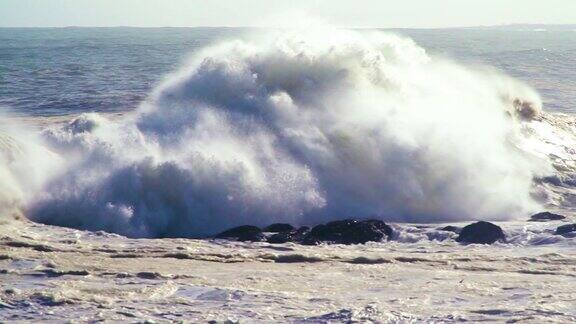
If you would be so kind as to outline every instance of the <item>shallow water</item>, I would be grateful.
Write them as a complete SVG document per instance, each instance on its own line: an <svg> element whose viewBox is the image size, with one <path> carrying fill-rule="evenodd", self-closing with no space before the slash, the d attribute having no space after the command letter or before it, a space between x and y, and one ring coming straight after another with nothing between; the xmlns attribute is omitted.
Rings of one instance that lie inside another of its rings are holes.
<svg viewBox="0 0 576 324"><path fill-rule="evenodd" d="M457 244L451 239L437 241L423 238L434 229L399 224L395 228L405 240L409 232L420 239L350 246L305 246L289 244L246 243L179 239L133 240L111 234L85 232L37 224L16 222L2 224L0 247L0 283L0 320L62 321L72 317L77 320L147 321L170 321L179 320L202 321L296 322L317 323L354 321L395 323L402 322L518 321L540 323L544 321L569 322L576 320L573 304L576 284L576 257L573 239L565 239L559 244L530 245L513 237L546 236L541 230L554 228L557 223L499 223L515 242L490 246ZM21 243L42 244L44 253Z"/></svg>

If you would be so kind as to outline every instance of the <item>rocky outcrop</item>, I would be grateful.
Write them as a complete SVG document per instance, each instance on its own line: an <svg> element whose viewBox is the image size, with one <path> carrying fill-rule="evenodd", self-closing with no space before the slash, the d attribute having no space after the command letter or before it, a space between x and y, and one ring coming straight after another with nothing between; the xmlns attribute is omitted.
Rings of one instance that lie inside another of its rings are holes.
<svg viewBox="0 0 576 324"><path fill-rule="evenodd" d="M219 234L215 236L215 238L222 239L229 239L241 241L246 241L255 242L264 241L266 238L262 232L261 229L255 226L247 225L242 226L234 227Z"/></svg>
<svg viewBox="0 0 576 324"><path fill-rule="evenodd" d="M481 221L466 226L461 230L460 234L456 240L462 243L492 244L498 241L505 241L506 239L505 235L501 227L489 222Z"/></svg>
<svg viewBox="0 0 576 324"><path fill-rule="evenodd" d="M288 232L284 232L282 233L276 233L268 237L266 241L269 243L274 244L281 244L285 243L292 242L294 241L292 235L292 233Z"/></svg>
<svg viewBox="0 0 576 324"><path fill-rule="evenodd" d="M446 231L453 232L459 234L461 232L462 228L456 226L448 225L449 226L445 226L437 229L440 231Z"/></svg>
<svg viewBox="0 0 576 324"><path fill-rule="evenodd" d="M295 229L291 224L274 224L267 227L263 230L255 226L246 225L233 228L216 235L215 238L254 242L265 241L274 244L279 244L291 242L309 245L315 245L324 243L331 244L362 244L373 241L377 242L389 239L393 232L391 227L379 220L360 220L346 219L348 220L335 221L315 226L311 229L305 226Z"/></svg>
<svg viewBox="0 0 576 324"><path fill-rule="evenodd" d="M310 245L314 245L322 243L341 244L363 244L371 241L378 242L391 237L393 232L391 227L379 220L370 220L360 221L348 219L347 220L328 222L330 223L315 226L303 239L302 244Z"/></svg>
<svg viewBox="0 0 576 324"><path fill-rule="evenodd" d="M309 227L303 226L295 230L285 231L274 234L268 237L267 240L268 243L276 244L280 244L290 242L301 242L304 238L310 231Z"/></svg>
<svg viewBox="0 0 576 324"><path fill-rule="evenodd" d="M292 225L284 223L276 223L266 227L263 231L266 232L276 233L289 232L295 230L295 229Z"/></svg>
<svg viewBox="0 0 576 324"><path fill-rule="evenodd" d="M558 227L555 232L556 235L566 235L570 233L572 233L576 234L576 224L566 224L568 225L563 225Z"/></svg>
<svg viewBox="0 0 576 324"><path fill-rule="evenodd" d="M529 221L533 221L542 222L554 220L562 220L566 218L566 217L561 215L548 212L540 212L542 213L538 213L531 216Z"/></svg>

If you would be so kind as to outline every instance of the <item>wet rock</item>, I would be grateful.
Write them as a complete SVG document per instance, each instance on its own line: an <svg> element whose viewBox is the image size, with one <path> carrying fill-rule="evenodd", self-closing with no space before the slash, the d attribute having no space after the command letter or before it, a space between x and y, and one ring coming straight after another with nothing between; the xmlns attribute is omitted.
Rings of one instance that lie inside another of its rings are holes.
<svg viewBox="0 0 576 324"><path fill-rule="evenodd" d="M298 234L299 233L303 233L305 234L309 232L310 230L311 229L307 226L302 226L297 229Z"/></svg>
<svg viewBox="0 0 576 324"><path fill-rule="evenodd" d="M306 318L303 322L322 323L335 322L348 323L352 323L353 313L351 310L345 309L341 309L340 311L334 312L318 316Z"/></svg>
<svg viewBox="0 0 576 324"><path fill-rule="evenodd" d="M439 231L447 231L457 233L459 234L461 232L462 228L455 226L449 225L444 227L438 228Z"/></svg>
<svg viewBox="0 0 576 324"><path fill-rule="evenodd" d="M244 226L239 226L225 231L215 236L215 238L224 239L232 239L240 241L245 241L258 242L263 241L266 239L260 228L255 226L247 225L242 225Z"/></svg>
<svg viewBox="0 0 576 324"><path fill-rule="evenodd" d="M295 229L292 225L284 223L276 223L271 225L270 225L263 230L264 232L279 233L286 232L290 232L294 230Z"/></svg>
<svg viewBox="0 0 576 324"><path fill-rule="evenodd" d="M284 232L282 233L277 233L267 238L267 242L273 244L280 244L289 242L293 242L292 233L288 232Z"/></svg>
<svg viewBox="0 0 576 324"><path fill-rule="evenodd" d="M304 238L301 243L308 245L315 245L321 243L346 244L363 244L370 241L381 241L392 236L392 228L382 221L376 220L370 220L360 221L348 219L349 220L335 221L321 225L315 226Z"/></svg>
<svg viewBox="0 0 576 324"><path fill-rule="evenodd" d="M466 226L462 229L456 241L464 243L491 244L495 243L497 241L505 241L505 235L502 229L498 226L489 222L481 221Z"/></svg>
<svg viewBox="0 0 576 324"><path fill-rule="evenodd" d="M530 221L539 221L539 222L543 221L558 220L562 220L566 218L566 217L561 215L548 212L543 212L532 215L530 218Z"/></svg>
<svg viewBox="0 0 576 324"><path fill-rule="evenodd" d="M264 233L259 227L246 225L233 228L223 232L215 236L215 238L243 241L250 241L254 242L265 241L272 244L280 244L290 242L298 243L308 245L316 245L321 243L344 244L363 244L370 241L381 241L392 236L392 228L382 221L376 220L367 220L361 221L349 219L315 226L312 230L305 226L295 229L291 224L274 224L264 229ZM274 233L265 237L267 232Z"/></svg>
<svg viewBox="0 0 576 324"><path fill-rule="evenodd" d="M563 225L558 227L556 230L555 234L558 235L564 235L572 232L576 232L576 224L566 224L568 225Z"/></svg>
<svg viewBox="0 0 576 324"><path fill-rule="evenodd" d="M309 231L309 227L303 226L295 230L288 231L286 232L282 232L274 234L267 238L267 242L273 244L280 244L290 242L299 242L303 240L305 236Z"/></svg>
<svg viewBox="0 0 576 324"><path fill-rule="evenodd" d="M513 105L515 109L517 116L524 120L528 120L527 121L535 119L539 115L539 110L538 105L533 102L528 101L517 98L513 100Z"/></svg>

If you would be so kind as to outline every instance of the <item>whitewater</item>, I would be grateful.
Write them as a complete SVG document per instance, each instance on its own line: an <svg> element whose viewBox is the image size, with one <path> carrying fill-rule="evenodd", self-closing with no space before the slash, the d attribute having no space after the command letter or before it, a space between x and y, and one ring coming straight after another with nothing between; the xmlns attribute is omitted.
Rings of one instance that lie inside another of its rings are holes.
<svg viewBox="0 0 576 324"><path fill-rule="evenodd" d="M576 120L573 115L547 111L538 92L520 80L488 66L467 64L430 52L406 37L383 31L354 31L325 27L308 30L275 30L217 42L194 53L188 60L156 86L133 110L116 113L92 112L53 117L15 116L7 112L0 119L0 270L7 285L0 294L0 320L63 320L66 313L80 319L174 321L179 319L266 322L363 322L544 321L568 322L576 319L573 308L576 262L574 235L555 235L556 227L574 222L576 165ZM393 225L391 241L352 246L251 243L204 240L226 229L247 224L263 227L276 222L311 226L343 218L379 219ZM508 240L489 246L456 243L457 233L437 230L444 225L464 226L477 220L493 221L503 227ZM527 222L529 216L545 210L565 215L566 220Z"/></svg>
<svg viewBox="0 0 576 324"><path fill-rule="evenodd" d="M321 30L305 35L295 32L221 44L201 51L185 66L160 85L140 107L130 115L112 120L97 114L84 114L63 127L46 129L37 139L10 144L21 135L6 134L2 171L11 187L3 199L12 202L34 221L93 230L104 230L134 237L197 236L213 234L231 226L247 223L262 225L273 220L307 225L340 217L374 217L397 222L433 222L470 219L503 220L526 215L541 208L531 194L535 180L554 174L549 160L520 147L527 142L524 127L541 113L540 96L521 82L487 69L473 69L431 56L410 40L384 33L362 34L350 31ZM13 170L13 159L22 170Z"/></svg>

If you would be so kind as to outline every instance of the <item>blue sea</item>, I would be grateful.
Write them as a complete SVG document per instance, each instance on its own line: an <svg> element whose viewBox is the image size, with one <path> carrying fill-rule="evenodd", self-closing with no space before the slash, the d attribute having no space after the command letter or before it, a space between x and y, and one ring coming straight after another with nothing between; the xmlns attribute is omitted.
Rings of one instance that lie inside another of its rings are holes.
<svg viewBox="0 0 576 324"><path fill-rule="evenodd" d="M57 116L91 111L98 112L120 112L134 109L149 93L151 89L169 73L181 66L187 58L200 49L223 40L241 38L254 30L240 28L0 28L0 106L10 109L15 114L33 116ZM521 80L535 88L542 95L545 111L573 112L576 108L576 27L554 28L519 27L502 28L430 29L426 30L404 29L391 31L411 38L431 53L443 56L467 63L493 66Z"/></svg>

